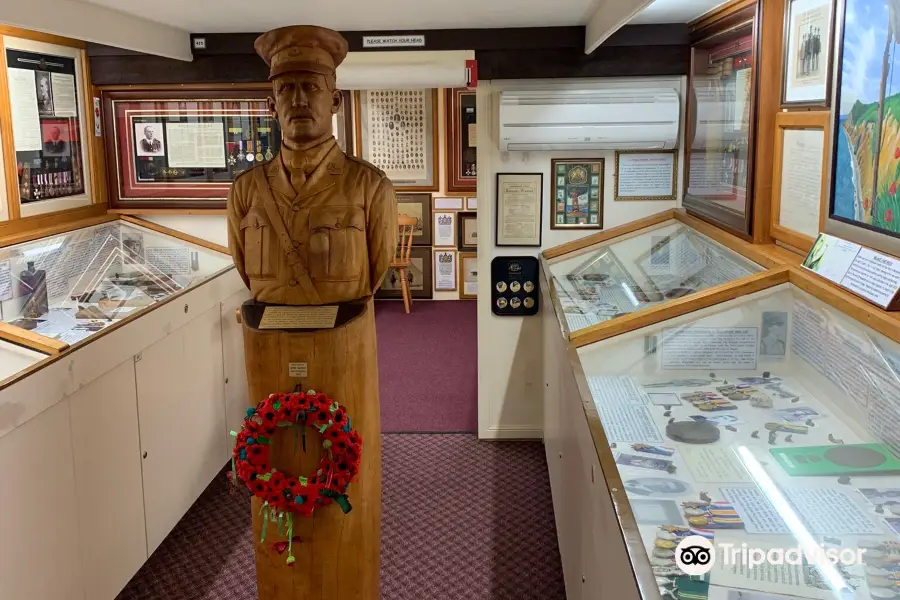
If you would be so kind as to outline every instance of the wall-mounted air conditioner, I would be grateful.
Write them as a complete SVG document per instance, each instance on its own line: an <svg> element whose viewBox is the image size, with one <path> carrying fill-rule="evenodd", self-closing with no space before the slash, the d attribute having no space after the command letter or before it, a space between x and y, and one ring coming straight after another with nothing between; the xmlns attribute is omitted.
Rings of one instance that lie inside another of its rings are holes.
<svg viewBox="0 0 900 600"><path fill-rule="evenodd" d="M596 90L581 90L501 91L500 96L499 119L499 148L504 151L631 149L671 149L677 146L681 110L679 94L674 88L613 88Z"/></svg>

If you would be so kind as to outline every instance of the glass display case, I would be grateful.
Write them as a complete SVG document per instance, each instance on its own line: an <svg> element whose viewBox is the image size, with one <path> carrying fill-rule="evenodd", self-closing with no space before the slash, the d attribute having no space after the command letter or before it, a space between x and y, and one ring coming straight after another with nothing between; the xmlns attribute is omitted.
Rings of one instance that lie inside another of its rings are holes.
<svg viewBox="0 0 900 600"><path fill-rule="evenodd" d="M830 291L812 275L791 268L788 281L714 306L651 321L649 325L575 349L569 355L595 448L642 598L779 599L783 598L900 599L900 328L892 317L876 315L841 292ZM682 554L683 547L692 547L693 556ZM694 568L712 556L703 569Z"/></svg>
<svg viewBox="0 0 900 600"><path fill-rule="evenodd" d="M704 24L692 33L692 51L688 106L687 154L685 208L714 221L736 234L749 235L751 230L754 139L756 104L756 72L758 7L756 3Z"/></svg>
<svg viewBox="0 0 900 600"><path fill-rule="evenodd" d="M678 298L689 296L698 292L760 272L765 268L681 221L664 215L654 225L607 239L544 261L544 266L563 317L562 321L570 334L612 319Z"/></svg>
<svg viewBox="0 0 900 600"><path fill-rule="evenodd" d="M0 322L72 345L182 290L196 285L233 266L230 256L123 221L112 221L0 249Z"/></svg>
<svg viewBox="0 0 900 600"><path fill-rule="evenodd" d="M47 357L44 354L4 340L0 340L0 383Z"/></svg>

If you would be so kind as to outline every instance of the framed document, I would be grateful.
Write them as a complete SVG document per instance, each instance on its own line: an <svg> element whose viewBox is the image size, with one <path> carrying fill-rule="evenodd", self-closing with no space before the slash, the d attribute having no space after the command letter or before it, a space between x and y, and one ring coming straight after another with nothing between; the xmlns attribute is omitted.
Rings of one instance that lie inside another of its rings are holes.
<svg viewBox="0 0 900 600"><path fill-rule="evenodd" d="M825 107L829 106L832 56L832 33L835 13L833 0L788 0L785 5L785 25L782 68L783 69L782 106L799 107Z"/></svg>
<svg viewBox="0 0 900 600"><path fill-rule="evenodd" d="M229 189L237 176L256 165L272 160L279 153L281 136L277 120L269 112L266 101L271 89L262 87L258 90L216 89L183 91L103 91L107 174L112 208L201 208L224 209Z"/></svg>
<svg viewBox="0 0 900 600"><path fill-rule="evenodd" d="M478 277L477 254L468 252L458 252L458 258L459 264L458 268L459 272L459 282L458 286L460 299L472 299L477 298L478 284Z"/></svg>
<svg viewBox="0 0 900 600"><path fill-rule="evenodd" d="M498 173L496 178L497 190L497 200L495 240L497 246L541 246L541 225L543 173Z"/></svg>
<svg viewBox="0 0 900 600"><path fill-rule="evenodd" d="M413 246L432 246L432 198L430 194L402 194L397 194L397 202L398 214L413 217L418 220L413 233Z"/></svg>
<svg viewBox="0 0 900 600"><path fill-rule="evenodd" d="M466 197L466 210L473 211L477 211L477 197Z"/></svg>
<svg viewBox="0 0 900 600"><path fill-rule="evenodd" d="M677 155L675 151L616 151L615 191L614 200L619 201L652 200L677 200Z"/></svg>
<svg viewBox="0 0 900 600"><path fill-rule="evenodd" d="M459 218L460 219L458 227L459 232L458 247L461 250L468 250L477 251L478 234L477 233L477 213L460 213Z"/></svg>
<svg viewBox="0 0 900 600"><path fill-rule="evenodd" d="M447 139L446 162L447 191L451 193L475 193L477 186L476 94L474 89L461 88L463 89L447 89L445 106Z"/></svg>
<svg viewBox="0 0 900 600"><path fill-rule="evenodd" d="M824 227L825 206L825 189L829 174L825 168L825 150L830 118L829 111L811 112L780 112L776 114L776 128L773 176L771 225L773 238L801 250L808 251Z"/></svg>
<svg viewBox="0 0 900 600"><path fill-rule="evenodd" d="M435 250L434 255L434 274L435 282L434 287L435 291L455 291L457 288L457 254L456 250Z"/></svg>
<svg viewBox="0 0 900 600"><path fill-rule="evenodd" d="M432 276L432 249L425 247L412 247L411 252L411 263L407 270L407 280L412 298L417 299L431 299L433 295L432 287L433 283ZM389 269L384 281L376 294L376 298L393 299L402 299L402 290L399 272L394 268Z"/></svg>
<svg viewBox="0 0 900 600"><path fill-rule="evenodd" d="M413 90L365 90L356 92L354 105L356 126L356 155L366 160L383 171L397 189L403 191L437 191L439 187L439 172L437 138L437 91L432 89L417 89Z"/></svg>
<svg viewBox="0 0 900 600"><path fill-rule="evenodd" d="M596 159L551 159L552 182L551 191L552 204L551 229L602 229L604 174L604 158Z"/></svg>
<svg viewBox="0 0 900 600"><path fill-rule="evenodd" d="M464 204L464 198L458 197L436 197L434 200L434 210L463 210Z"/></svg>
<svg viewBox="0 0 900 600"><path fill-rule="evenodd" d="M436 248L455 248L457 239L456 224L456 217L457 213L453 211L444 211L433 213L434 225L434 237L433 246Z"/></svg>

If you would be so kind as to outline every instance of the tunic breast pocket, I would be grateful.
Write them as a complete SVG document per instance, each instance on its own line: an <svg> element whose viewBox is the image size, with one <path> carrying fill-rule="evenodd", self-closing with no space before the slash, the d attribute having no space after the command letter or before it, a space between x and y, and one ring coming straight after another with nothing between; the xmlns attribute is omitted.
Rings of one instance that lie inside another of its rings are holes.
<svg viewBox="0 0 900 600"><path fill-rule="evenodd" d="M266 216L258 211L251 210L240 223L241 232L244 243L244 269L249 279L273 279L276 275L272 244L273 240L272 228Z"/></svg>
<svg viewBox="0 0 900 600"><path fill-rule="evenodd" d="M310 210L309 221L310 240L308 257L310 275L317 281L330 282L357 281L361 276L368 256L365 234L365 215L362 208L351 206L339 207L315 207Z"/></svg>

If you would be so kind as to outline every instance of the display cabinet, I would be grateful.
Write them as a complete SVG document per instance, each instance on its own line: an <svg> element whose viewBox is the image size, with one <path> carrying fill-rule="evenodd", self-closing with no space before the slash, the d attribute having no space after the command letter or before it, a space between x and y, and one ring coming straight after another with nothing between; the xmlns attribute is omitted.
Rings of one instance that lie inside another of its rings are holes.
<svg viewBox="0 0 900 600"><path fill-rule="evenodd" d="M8 341L0 340L0 382L21 372L44 359L47 356L30 348L28 348Z"/></svg>
<svg viewBox="0 0 900 600"><path fill-rule="evenodd" d="M749 236L751 232L754 166L759 25L759 5L755 2L733 2L694 25L691 35L691 66L687 112L687 136L684 207L690 211L714 222L738 235Z"/></svg>
<svg viewBox="0 0 900 600"><path fill-rule="evenodd" d="M6 273L7 285L0 284L0 321L16 328L69 345L74 344L183 290L197 285L212 276L233 266L230 256L165 235L129 222L116 220L0 249L0 274Z"/></svg>
<svg viewBox="0 0 900 600"><path fill-rule="evenodd" d="M900 532L900 321L796 267L782 267L765 273L760 289L707 306L684 305L647 314L626 331L606 331L591 340L567 340L551 331L556 318L547 315L550 350L545 355L545 440L568 597L633 599L702 598L735 600L743 598L899 598L896 572ZM690 535L692 544L712 546L715 558L705 573L689 575L675 560L676 547Z"/></svg>
<svg viewBox="0 0 900 600"><path fill-rule="evenodd" d="M543 252L544 275L551 288L551 295L565 333L574 337L592 333L623 317L678 300L687 301L699 294L706 295L757 275L774 263L750 245L679 211L672 210Z"/></svg>

